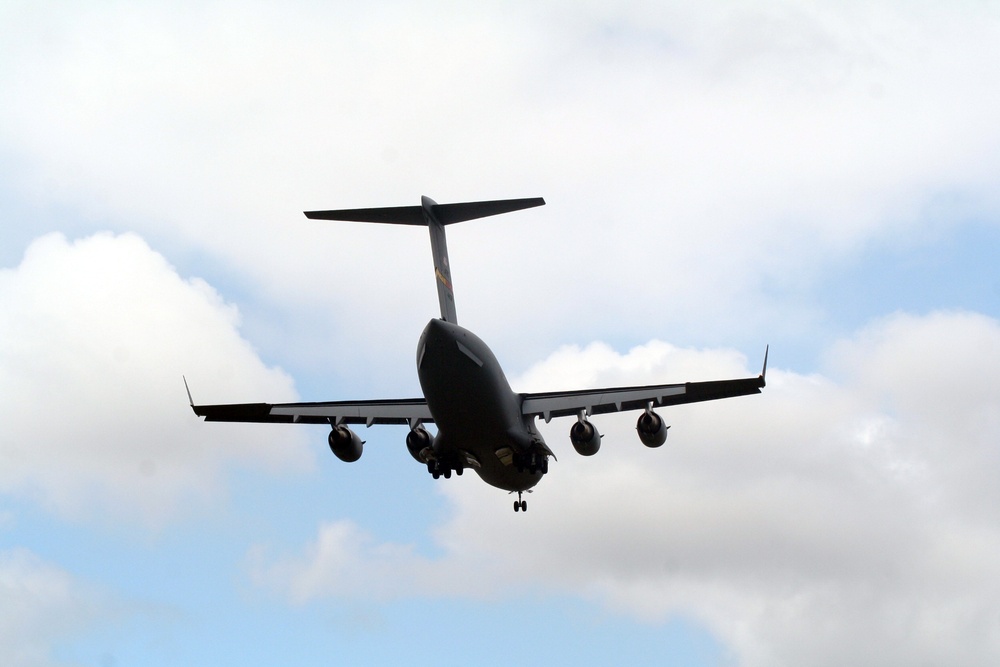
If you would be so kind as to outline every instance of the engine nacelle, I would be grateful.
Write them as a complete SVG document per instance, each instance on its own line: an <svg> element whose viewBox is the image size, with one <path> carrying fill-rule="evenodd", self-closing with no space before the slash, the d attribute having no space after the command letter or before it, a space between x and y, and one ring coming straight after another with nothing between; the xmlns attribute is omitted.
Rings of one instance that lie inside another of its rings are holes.
<svg viewBox="0 0 1000 667"><path fill-rule="evenodd" d="M667 437L667 432L670 426L666 426L660 416L651 410L648 410L639 416L636 427L640 440L645 446L653 448L663 445Z"/></svg>
<svg viewBox="0 0 1000 667"><path fill-rule="evenodd" d="M432 447L433 437L428 431L421 426L417 426L408 433L406 437L406 446L409 452L414 459L421 463L427 463L429 459L430 449Z"/></svg>
<svg viewBox="0 0 1000 667"><path fill-rule="evenodd" d="M346 426L342 425L334 426L328 437L328 441L331 451L341 460L345 462L355 462L361 457L364 443L356 433Z"/></svg>
<svg viewBox="0 0 1000 667"><path fill-rule="evenodd" d="M585 456L591 456L597 453L601 444L601 436L597 431L593 424L585 419L580 419L571 427L570 434L570 438L574 447L579 454Z"/></svg>

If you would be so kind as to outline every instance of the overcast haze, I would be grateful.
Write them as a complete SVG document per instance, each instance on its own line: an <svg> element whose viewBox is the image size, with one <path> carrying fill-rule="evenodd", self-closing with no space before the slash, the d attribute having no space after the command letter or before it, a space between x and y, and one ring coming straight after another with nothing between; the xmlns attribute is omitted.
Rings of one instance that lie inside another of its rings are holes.
<svg viewBox="0 0 1000 667"><path fill-rule="evenodd" d="M978 2L634 2L114 3L0 2L0 389L0 664L21 666L227 664L670 664L697 667L996 665L1000 657L1000 268L1000 8ZM771 344L764 394L663 410L671 436L660 450L642 447L629 414L595 418L605 444L591 459L573 452L566 418L539 425L558 460L518 515L507 495L472 476L435 481L406 453L403 427L362 428L366 454L352 465L330 455L321 426L206 424L190 413L181 375L199 402L404 398L419 395L413 357L420 330L438 312L428 238L423 229L306 220L302 210L413 205L425 194L441 202L543 196L547 206L448 227L459 321L492 346L518 392L755 376Z"/></svg>

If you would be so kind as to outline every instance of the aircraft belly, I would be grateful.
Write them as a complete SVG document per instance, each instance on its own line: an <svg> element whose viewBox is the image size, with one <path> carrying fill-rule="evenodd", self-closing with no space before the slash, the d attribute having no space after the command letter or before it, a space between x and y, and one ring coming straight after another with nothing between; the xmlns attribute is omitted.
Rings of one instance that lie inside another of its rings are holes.
<svg viewBox="0 0 1000 667"><path fill-rule="evenodd" d="M481 479L492 486L509 491L525 491L535 486L542 479L542 473L518 472L514 466L509 466L493 464L490 468L483 467L475 470Z"/></svg>
<svg viewBox="0 0 1000 667"><path fill-rule="evenodd" d="M526 470L519 471L507 457L501 458L504 454L512 451L519 444L509 437L497 438L495 434L480 433L474 435L461 447L474 455L481 465L474 469L481 479L492 486L509 491L523 491L533 487L539 482L542 476L541 472L531 473Z"/></svg>

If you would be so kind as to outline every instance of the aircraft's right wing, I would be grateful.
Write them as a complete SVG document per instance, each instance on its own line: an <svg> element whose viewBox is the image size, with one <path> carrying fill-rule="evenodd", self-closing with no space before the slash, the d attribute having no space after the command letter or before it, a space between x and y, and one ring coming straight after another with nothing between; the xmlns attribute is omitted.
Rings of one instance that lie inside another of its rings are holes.
<svg viewBox="0 0 1000 667"><path fill-rule="evenodd" d="M655 407L685 404L760 393L765 384L767 357L765 352L764 366L760 377L713 381L555 392L522 394L522 415L541 417L547 422L554 417L600 414L643 409L651 404Z"/></svg>

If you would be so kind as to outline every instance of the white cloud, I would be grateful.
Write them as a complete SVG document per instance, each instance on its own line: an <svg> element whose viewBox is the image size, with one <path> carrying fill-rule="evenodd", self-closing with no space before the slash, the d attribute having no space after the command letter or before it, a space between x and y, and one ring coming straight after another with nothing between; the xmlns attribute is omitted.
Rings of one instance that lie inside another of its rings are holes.
<svg viewBox="0 0 1000 667"><path fill-rule="evenodd" d="M190 511L219 496L227 466L235 464L279 470L304 469L310 462L302 433L283 433L281 448L273 445L274 434L265 427L205 424L188 407L181 376L185 373L201 403L295 399L291 379L279 370L265 366L238 332L239 314L200 279L185 280L138 236L101 234L71 243L57 233L32 242L18 268L0 270L0 384L5 398L0 408L0 452L4 461L0 476L0 491L34 498L63 516L138 520L158 524L182 508Z"/></svg>
<svg viewBox="0 0 1000 667"><path fill-rule="evenodd" d="M460 573L420 554L412 545L380 543L352 521L343 520L325 523L319 527L316 540L308 546L302 556L286 554L275 556L263 545L256 545L248 554L247 567L250 578L255 584L272 590L298 604L331 596L378 602L418 595L456 595L466 591L471 571Z"/></svg>
<svg viewBox="0 0 1000 667"><path fill-rule="evenodd" d="M461 315L518 366L567 340L638 340L636 330L716 341L765 321L816 337L823 304L804 296L825 271L867 244L927 244L946 226L998 213L1000 15L984 3L803 3L767 0L730 3L377 3L143 3L139 5L5 3L0 9L6 37L0 45L0 164L8 191L66 215L73 229L134 229L179 250L173 260L221 265L246 287L258 344L305 365L353 364L371 378L412 359L413 340L434 304L425 234L412 230L305 223L302 208L414 203L421 192L446 200L545 195L548 208L455 228L450 239ZM891 317L832 350L825 377L772 370L766 396L670 410L674 430L665 449L649 452L636 444L630 418L600 420L607 439L599 458L580 460L568 446L564 421L545 428L562 459L522 517L469 477L443 484L457 514L436 533L445 557L428 558L409 545L381 543L357 523L328 522L305 555L255 551L253 576L298 600L370 589L383 596L427 594L484 595L472 582L574 591L654 622L675 611L704 619L749 665L945 661L973 664L996 659L996 488L996 322L973 314ZM286 428L276 449L266 426L203 425L184 406L178 376L186 371L200 401L279 400L295 395L288 377L264 364L239 334L237 312L200 280L185 281L137 237L100 235L71 245L56 235L37 241L20 267L0 274L1 492L34 497L66 517L129 517L156 523L220 494L227 465L301 466L307 458ZM604 345L562 349L519 378L524 389L757 372L757 362L723 350L689 350L654 342L623 355Z"/></svg>
<svg viewBox="0 0 1000 667"><path fill-rule="evenodd" d="M452 6L448 3L293 5L243 7L222 2L178 7L176 3L67 8L58 19L22 8L10 19L21 27L2 75L12 103L3 110L3 146L27 166L16 171L22 188L196 244L237 267L263 298L292 307L363 313L343 339L394 344L381 313L398 322L434 307L424 240L400 230L307 225L298 214L303 208L411 203L422 192L446 199L545 195L550 209L456 229L452 246L463 312L496 331L507 331L492 304L517 296L525 326L566 329L575 322L580 301L614 321L721 327L756 316L798 322L817 316L760 295L761 286L792 292L806 287L822 268L873 239L888 240L901 230L915 243L931 234L922 216L944 194L967 212L996 212L999 97L990 92L998 75L1000 20L988 6L839 3L805 7L793 2L628 5L613 3ZM581 292L580 276L595 266L615 266L614 275ZM639 311L620 296L626 288L641 290L655 307ZM316 281L317 267L336 267L335 280ZM553 251L572 263L550 262Z"/></svg>
<svg viewBox="0 0 1000 667"><path fill-rule="evenodd" d="M0 551L0 634L0 663L14 667L46 667L59 664L52 656L53 645L81 634L103 619L108 619L113 611L110 602L104 594L77 581L64 570L44 562L31 552L23 549Z"/></svg>
<svg viewBox="0 0 1000 667"><path fill-rule="evenodd" d="M836 345L829 379L771 369L764 395L664 410L674 427L665 448L649 451L637 443L631 416L595 418L605 436L602 452L590 459L576 456L566 442L566 420L557 420L543 430L560 457L522 515L514 514L500 493L473 479L449 480L440 487L454 504L454 516L434 532L443 556L426 559L409 546L380 544L355 524L326 524L303 556L269 557L259 548L253 568L257 580L299 601L330 596L351 598L376 589L383 596L409 596L429 592L474 597L552 590L584 596L626 614L657 623L676 613L701 620L737 657L740 665L944 664L990 665L1000 656L1000 567L994 557L1000 547L995 481L1000 473L998 404L994 379L1000 371L1000 322L970 313L936 313L921 317L897 314ZM723 376L755 373L729 351L688 351L654 341L620 356L603 345L557 352L526 375L531 381L569 387L574 380L614 383L628 367L636 383L688 378L695 363Z"/></svg>

